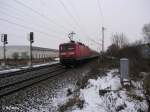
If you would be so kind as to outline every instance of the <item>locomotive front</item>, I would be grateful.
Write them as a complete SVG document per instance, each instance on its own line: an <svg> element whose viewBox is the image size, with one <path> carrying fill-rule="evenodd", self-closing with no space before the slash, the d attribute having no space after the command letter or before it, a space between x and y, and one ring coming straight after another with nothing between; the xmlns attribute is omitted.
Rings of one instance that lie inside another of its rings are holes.
<svg viewBox="0 0 150 112"><path fill-rule="evenodd" d="M60 63L64 65L69 65L74 63L75 62L76 54L76 44L74 43L63 43L65 44L61 44L59 47L59 51Z"/></svg>

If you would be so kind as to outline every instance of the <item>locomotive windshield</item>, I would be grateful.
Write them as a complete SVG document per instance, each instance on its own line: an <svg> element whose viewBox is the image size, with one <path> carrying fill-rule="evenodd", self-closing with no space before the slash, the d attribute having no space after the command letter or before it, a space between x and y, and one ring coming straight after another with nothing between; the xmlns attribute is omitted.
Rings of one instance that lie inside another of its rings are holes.
<svg viewBox="0 0 150 112"><path fill-rule="evenodd" d="M73 44L63 44L65 45L61 45L60 48L61 51L70 51L75 50L75 45Z"/></svg>

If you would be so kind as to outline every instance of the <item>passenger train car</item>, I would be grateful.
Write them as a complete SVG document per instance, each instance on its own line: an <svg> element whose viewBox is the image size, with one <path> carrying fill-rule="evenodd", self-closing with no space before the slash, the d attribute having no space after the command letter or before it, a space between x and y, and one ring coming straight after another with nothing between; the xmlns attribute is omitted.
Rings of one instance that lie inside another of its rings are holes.
<svg viewBox="0 0 150 112"><path fill-rule="evenodd" d="M98 57L98 53L92 50L87 46L82 43L78 42L71 41L67 43L60 44L59 49L59 51L60 63L67 66L70 65L74 65L79 62L90 59Z"/></svg>

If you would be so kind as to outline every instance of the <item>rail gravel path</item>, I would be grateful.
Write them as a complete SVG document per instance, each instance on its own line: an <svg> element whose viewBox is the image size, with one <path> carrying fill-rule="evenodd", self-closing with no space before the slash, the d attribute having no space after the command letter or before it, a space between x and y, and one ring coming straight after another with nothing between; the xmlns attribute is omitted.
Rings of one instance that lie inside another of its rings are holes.
<svg viewBox="0 0 150 112"><path fill-rule="evenodd" d="M64 102L65 102L66 99L65 98L67 94L67 89L70 88L73 90L75 87L78 80L83 77L95 67L95 61L93 61L83 65L80 65L76 68L71 68L64 72L60 74L53 77L47 79L38 83L33 84L33 85L26 88L20 90L4 97L0 98L0 110L2 110L2 112L57 112L57 110L60 104Z"/></svg>
<svg viewBox="0 0 150 112"><path fill-rule="evenodd" d="M2 97L17 91L26 87L30 86L35 83L42 81L46 79L60 74L66 71L65 67L60 65L59 63L56 63L54 64L42 66L31 68L26 69L13 72L12 72L1 74L0 81L0 97Z"/></svg>

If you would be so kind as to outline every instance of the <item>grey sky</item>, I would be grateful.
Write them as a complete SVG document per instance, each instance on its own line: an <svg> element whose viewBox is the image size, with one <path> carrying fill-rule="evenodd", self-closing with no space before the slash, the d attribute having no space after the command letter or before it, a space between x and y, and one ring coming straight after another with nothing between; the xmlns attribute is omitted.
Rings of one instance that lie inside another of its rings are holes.
<svg viewBox="0 0 150 112"><path fill-rule="evenodd" d="M98 0L0 0L0 33L8 33L9 45L28 45L27 36L28 32L33 31L35 34L35 41L34 45L38 46L54 48L58 48L58 45L63 42L67 42L68 40L67 36L70 31L76 32L75 39L80 40L96 50L98 46L88 38L91 38L96 41L100 41L101 35L101 28L103 23L106 28L105 36L106 48L110 43L110 38L112 33L119 32L124 32L132 43L134 40L142 38L142 28L144 24L150 22L150 0L99 0L100 2L101 8L99 7ZM24 7L23 5L19 4L20 2L24 4L29 7ZM15 24L20 26L13 25ZM15 1L20 1L18 2Z"/></svg>

